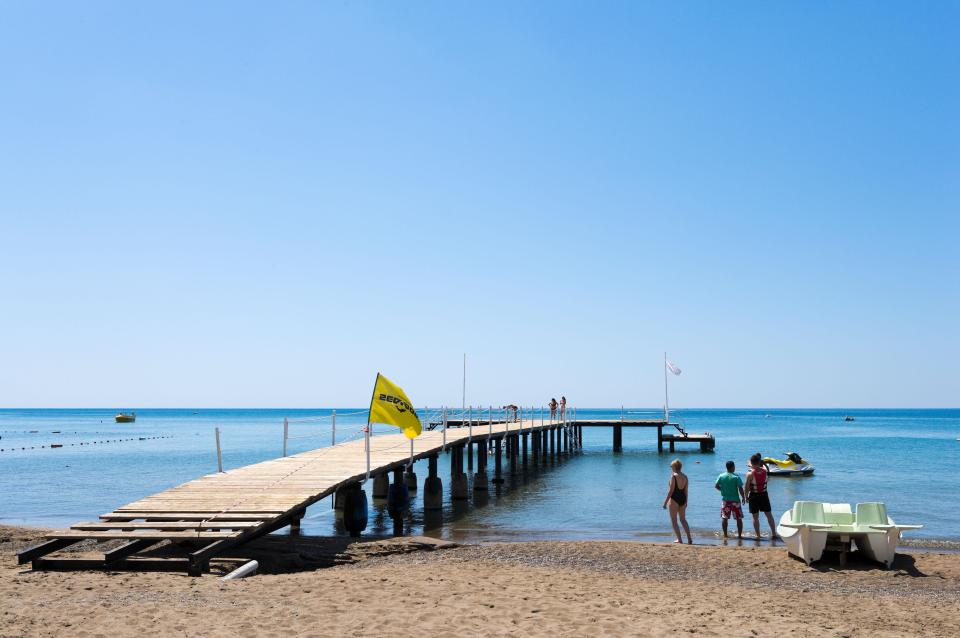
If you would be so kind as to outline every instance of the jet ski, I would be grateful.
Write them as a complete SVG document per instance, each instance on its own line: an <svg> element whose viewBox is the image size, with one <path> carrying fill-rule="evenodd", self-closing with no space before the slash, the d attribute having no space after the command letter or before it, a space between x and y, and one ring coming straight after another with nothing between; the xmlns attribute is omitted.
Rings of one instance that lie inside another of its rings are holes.
<svg viewBox="0 0 960 638"><path fill-rule="evenodd" d="M814 471L814 466L810 464L794 452L785 452L786 458L782 460L770 457L764 457L762 460L768 470L769 476L805 476L812 475Z"/></svg>

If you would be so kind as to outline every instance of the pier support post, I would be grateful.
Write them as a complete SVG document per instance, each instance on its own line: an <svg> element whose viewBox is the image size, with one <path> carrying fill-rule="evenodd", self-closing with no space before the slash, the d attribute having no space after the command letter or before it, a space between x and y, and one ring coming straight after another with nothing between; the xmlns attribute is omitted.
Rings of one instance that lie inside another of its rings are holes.
<svg viewBox="0 0 960 638"><path fill-rule="evenodd" d="M669 452L674 454L675 450L675 441L671 438L669 441Z"/></svg>
<svg viewBox="0 0 960 638"><path fill-rule="evenodd" d="M407 466L407 468L403 475L404 481L409 491L413 493L417 492L417 476L413 469L413 464Z"/></svg>
<svg viewBox="0 0 960 638"><path fill-rule="evenodd" d="M540 434L542 439L541 442L541 455L543 463L546 464L549 459L549 429L543 429Z"/></svg>
<svg viewBox="0 0 960 638"><path fill-rule="evenodd" d="M533 431L531 435L532 458L535 465L539 462L541 436L539 431Z"/></svg>
<svg viewBox="0 0 960 638"><path fill-rule="evenodd" d="M372 494L373 498L384 499L382 498L387 498L389 489L389 475L386 473L382 473L375 476L373 481Z"/></svg>
<svg viewBox="0 0 960 638"><path fill-rule="evenodd" d="M522 467L526 468L528 461L527 457L528 453L528 433L521 434L522 439L521 446L521 453Z"/></svg>
<svg viewBox="0 0 960 638"><path fill-rule="evenodd" d="M476 446L477 452L477 470L474 477L473 487L474 491L484 491L488 490L488 482L486 473L487 449L487 441L483 441Z"/></svg>
<svg viewBox="0 0 960 638"><path fill-rule="evenodd" d="M462 462L463 445L458 446L453 446L448 449L451 455L450 465L451 473L451 479L452 479L462 472Z"/></svg>
<svg viewBox="0 0 960 638"><path fill-rule="evenodd" d="M464 500L468 499L468 483L467 476L463 471L463 460L464 446L460 445L453 449L451 488L451 498L454 500Z"/></svg>
<svg viewBox="0 0 960 638"><path fill-rule="evenodd" d="M424 510L437 510L442 509L443 501L442 482L437 473L437 456L435 455L428 458L428 475L424 485Z"/></svg>
<svg viewBox="0 0 960 638"><path fill-rule="evenodd" d="M289 528L289 532L291 536L299 536L301 532L301 522L305 512L301 511L298 515L291 519Z"/></svg>
<svg viewBox="0 0 960 638"><path fill-rule="evenodd" d="M402 468L398 468L394 470L393 482L390 487L387 506L388 512L394 523L394 535L399 536L403 534L403 517L409 506L409 494L408 489L404 481Z"/></svg>
<svg viewBox="0 0 960 638"><path fill-rule="evenodd" d="M579 446L582 451L583 443L583 428L582 424L577 426L578 430Z"/></svg>
<svg viewBox="0 0 960 638"><path fill-rule="evenodd" d="M622 452L622 426L618 425L613 425L613 452Z"/></svg>
<svg viewBox="0 0 960 638"><path fill-rule="evenodd" d="M556 445L557 431L555 427L551 427L549 431L549 453L551 457L556 457Z"/></svg>
<svg viewBox="0 0 960 638"><path fill-rule="evenodd" d="M657 426L657 434L658 454L663 454L663 426Z"/></svg>
<svg viewBox="0 0 960 638"><path fill-rule="evenodd" d="M472 472L473 468L473 459L474 445L471 440L467 445L467 470Z"/></svg>
<svg viewBox="0 0 960 638"><path fill-rule="evenodd" d="M333 502L333 508L336 510L343 510L345 505L346 495L346 490L349 489L349 486L339 488L335 492Z"/></svg>
<svg viewBox="0 0 960 638"><path fill-rule="evenodd" d="M498 483L503 483L502 472L501 449L501 438L495 439L494 466L495 464L493 483L500 484Z"/></svg>

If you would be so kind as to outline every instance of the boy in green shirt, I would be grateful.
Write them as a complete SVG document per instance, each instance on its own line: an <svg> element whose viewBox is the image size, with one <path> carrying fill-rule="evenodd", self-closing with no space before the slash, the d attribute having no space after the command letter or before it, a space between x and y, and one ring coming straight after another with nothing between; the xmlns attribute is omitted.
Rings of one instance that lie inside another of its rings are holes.
<svg viewBox="0 0 960 638"><path fill-rule="evenodd" d="M731 460L726 462L726 472L719 475L714 486L721 494L722 502L721 513L722 529L724 538L728 538L728 520L732 515L735 519L737 524L738 538L742 538L743 524L743 517L741 503L746 502L742 479L734 473L736 464Z"/></svg>

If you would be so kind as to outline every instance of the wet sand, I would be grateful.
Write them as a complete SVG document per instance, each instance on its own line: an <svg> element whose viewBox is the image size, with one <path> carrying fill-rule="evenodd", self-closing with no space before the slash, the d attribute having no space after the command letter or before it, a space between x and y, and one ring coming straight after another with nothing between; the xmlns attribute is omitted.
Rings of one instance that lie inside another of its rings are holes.
<svg viewBox="0 0 960 638"><path fill-rule="evenodd" d="M891 571L853 557L844 569L832 558L810 567L788 556L782 547L681 546L624 542L538 542L477 545L393 554L399 549L418 549L403 543L348 544L341 539L271 539L259 557L283 555L288 558L264 566L272 573L226 582L212 575L194 579L180 574L96 572L37 573L16 564L13 552L37 540L38 530L0 526L0 636L110 636L149 635L212 636L305 635L309 636L458 635L636 635L781 636L787 634L826 636L960 636L960 555L929 552L901 553ZM315 556L340 559L310 561L309 546L316 545Z"/></svg>

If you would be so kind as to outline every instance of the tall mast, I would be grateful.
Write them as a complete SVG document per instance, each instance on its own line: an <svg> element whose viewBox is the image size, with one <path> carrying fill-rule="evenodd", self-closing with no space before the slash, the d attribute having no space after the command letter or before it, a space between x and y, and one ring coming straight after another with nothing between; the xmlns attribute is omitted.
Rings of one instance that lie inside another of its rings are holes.
<svg viewBox="0 0 960 638"><path fill-rule="evenodd" d="M664 351L664 372L665 394L665 402L664 407L665 421L669 423L669 409L668 386L667 363L667 355Z"/></svg>
<svg viewBox="0 0 960 638"><path fill-rule="evenodd" d="M462 406L461 419L465 418L463 417L466 408L465 403L465 398L466 376L466 355L464 352L463 359L463 374L462 397Z"/></svg>

